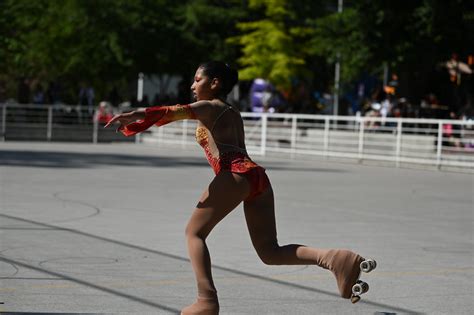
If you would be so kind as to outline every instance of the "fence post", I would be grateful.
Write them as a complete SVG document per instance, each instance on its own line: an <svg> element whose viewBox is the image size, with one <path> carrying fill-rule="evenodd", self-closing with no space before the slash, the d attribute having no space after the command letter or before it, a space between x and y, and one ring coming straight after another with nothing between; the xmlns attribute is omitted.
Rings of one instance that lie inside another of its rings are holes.
<svg viewBox="0 0 474 315"><path fill-rule="evenodd" d="M53 109L51 104L49 107L48 105L48 112L47 129L47 141L51 141L52 137L52 127L53 113Z"/></svg>
<svg viewBox="0 0 474 315"><path fill-rule="evenodd" d="M359 162L362 162L363 158L363 154L364 136L365 120L362 116L360 119L359 136L358 150L359 158Z"/></svg>
<svg viewBox="0 0 474 315"><path fill-rule="evenodd" d="M397 130L396 149L396 167L399 167L400 165L401 146L402 130L402 123L401 119L398 119L397 124Z"/></svg>
<svg viewBox="0 0 474 315"><path fill-rule="evenodd" d="M266 145L267 125L267 114L265 114L263 113L261 117L262 122L261 137L261 149L260 153L264 156L266 152Z"/></svg>
<svg viewBox="0 0 474 315"><path fill-rule="evenodd" d="M2 120L2 140L5 141L6 141L6 122L7 104L3 105Z"/></svg>
<svg viewBox="0 0 474 315"><path fill-rule="evenodd" d="M93 142L95 145L98 141L98 128L99 124L98 122L96 110L94 110L93 113Z"/></svg>
<svg viewBox="0 0 474 315"><path fill-rule="evenodd" d="M324 134L324 145L324 156L328 156L329 140L329 130L330 124L329 117L327 116L325 117Z"/></svg>
<svg viewBox="0 0 474 315"><path fill-rule="evenodd" d="M293 158L296 152L296 147L297 129L297 117L298 116L294 115L292 116L292 120L291 139L291 157Z"/></svg>
<svg viewBox="0 0 474 315"><path fill-rule="evenodd" d="M437 160L436 164L439 169L441 166L441 162L442 144L443 137L442 130L443 124L441 121L438 123L438 127L437 144Z"/></svg>

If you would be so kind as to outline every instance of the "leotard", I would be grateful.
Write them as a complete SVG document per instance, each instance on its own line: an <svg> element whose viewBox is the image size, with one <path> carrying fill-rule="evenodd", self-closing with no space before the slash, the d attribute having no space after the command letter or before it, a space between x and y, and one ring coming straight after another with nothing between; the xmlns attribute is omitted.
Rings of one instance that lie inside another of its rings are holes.
<svg viewBox="0 0 474 315"><path fill-rule="evenodd" d="M212 135L214 128L222 116L229 110L233 110L239 114L232 106L226 104L226 108L218 115L209 131L203 124L199 123L196 129L196 140L204 150L207 159L214 171L216 175L225 170L242 175L247 179L250 185L250 194L244 201L250 201L267 189L270 183L264 168L260 166L251 160L245 148L234 145L222 143L215 140Z"/></svg>
<svg viewBox="0 0 474 315"><path fill-rule="evenodd" d="M239 112L231 106L226 104L224 109L216 118L210 130L205 127L200 121L195 134L196 140L203 148L208 161L216 175L225 170L242 175L248 180L250 187L250 192L245 201L250 201L267 189L270 184L264 168L260 166L251 160L242 142L243 147L235 145L222 143L215 140L213 136L214 127L228 110L232 110L240 116ZM197 119L190 105L176 105L172 106L156 106L145 109L145 119L131 123L120 129L123 134L127 136L131 136L147 129L153 125L160 126L164 125L173 121L185 119Z"/></svg>

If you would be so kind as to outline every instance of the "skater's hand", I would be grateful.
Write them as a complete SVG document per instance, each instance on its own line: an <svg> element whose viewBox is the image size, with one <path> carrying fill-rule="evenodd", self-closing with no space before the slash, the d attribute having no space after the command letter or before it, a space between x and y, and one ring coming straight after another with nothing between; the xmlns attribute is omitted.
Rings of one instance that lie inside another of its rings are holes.
<svg viewBox="0 0 474 315"><path fill-rule="evenodd" d="M110 119L104 127L105 128L116 122L119 122L120 124L116 131L118 132L122 130L125 126L136 121L141 118L142 115L138 115L138 113L134 112L130 112L128 113L124 113L116 115L111 119Z"/></svg>

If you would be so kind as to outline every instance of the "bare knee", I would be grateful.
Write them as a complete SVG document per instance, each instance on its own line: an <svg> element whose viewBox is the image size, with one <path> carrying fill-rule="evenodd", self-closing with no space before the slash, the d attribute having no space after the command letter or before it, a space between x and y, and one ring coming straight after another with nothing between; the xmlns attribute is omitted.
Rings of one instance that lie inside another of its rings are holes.
<svg viewBox="0 0 474 315"><path fill-rule="evenodd" d="M203 240L205 240L208 234L202 229L197 228L190 223L189 222L185 229L185 235L186 239L199 238Z"/></svg>

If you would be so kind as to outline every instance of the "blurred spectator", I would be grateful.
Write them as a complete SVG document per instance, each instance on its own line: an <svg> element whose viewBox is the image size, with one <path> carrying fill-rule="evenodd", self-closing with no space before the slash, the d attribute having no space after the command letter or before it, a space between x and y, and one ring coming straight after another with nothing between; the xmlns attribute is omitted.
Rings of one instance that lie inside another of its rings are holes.
<svg viewBox="0 0 474 315"><path fill-rule="evenodd" d="M274 112L274 108L271 107L272 91L272 89L270 85L267 85L263 91L261 93L261 98L260 98L263 109L263 112Z"/></svg>
<svg viewBox="0 0 474 315"><path fill-rule="evenodd" d="M467 64L460 61L459 62L459 57L457 53L452 53L451 58L450 60L446 61L445 66L447 69L450 76L450 81L455 84L457 85L461 85L461 78L462 74L472 74L472 70L470 68Z"/></svg>
<svg viewBox="0 0 474 315"><path fill-rule="evenodd" d="M270 83L264 80L265 79L258 78L254 79L250 90L250 97L251 111L254 112L263 112L264 110L264 106L262 102L262 97L264 92L269 84Z"/></svg>
<svg viewBox="0 0 474 315"><path fill-rule="evenodd" d="M290 108L290 112L295 113L309 113L315 111L311 107L312 103L310 90L305 82L301 80L294 80L293 84L293 88L291 90L289 94L289 98L288 100Z"/></svg>
<svg viewBox="0 0 474 315"><path fill-rule="evenodd" d="M7 97L6 96L6 85L5 81L0 79L0 103L6 102L5 101Z"/></svg>
<svg viewBox="0 0 474 315"><path fill-rule="evenodd" d="M440 104L438 99L436 95L432 93L430 93L424 97L420 104L420 110L419 115L415 116L421 118L425 118L442 119L447 118L448 114L448 106ZM408 115L403 117L409 117Z"/></svg>
<svg viewBox="0 0 474 315"><path fill-rule="evenodd" d="M275 112L277 107L281 104L281 100L278 95L273 85L269 82L260 78L254 80L250 89L250 103L252 112L268 112L272 113Z"/></svg>
<svg viewBox="0 0 474 315"><path fill-rule="evenodd" d="M95 112L94 121L96 121L100 124L106 124L113 116L113 112L111 104L108 102L103 101L99 103L99 105L98 110Z"/></svg>
<svg viewBox="0 0 474 315"><path fill-rule="evenodd" d="M380 110L380 115L382 118L382 125L386 124L385 123L385 118L388 118L386 117L391 116L391 113L393 105L391 97L388 94L387 97L379 104L381 105Z"/></svg>
<svg viewBox="0 0 474 315"><path fill-rule="evenodd" d="M457 53L452 53L451 59L445 62L444 65L449 73L449 77L451 84L451 89L450 102L449 106L451 111L455 112L459 112L462 107L464 107L464 103L466 96L466 92L462 90L464 86L462 80L462 75L468 75L472 74L472 70L467 64L460 61Z"/></svg>
<svg viewBox="0 0 474 315"><path fill-rule="evenodd" d="M333 113L332 104L333 106L333 95L329 93L322 93L322 95L319 91L315 91L314 93L313 91L313 97L316 101L316 105L315 106L317 111L321 114L328 115L332 115Z"/></svg>
<svg viewBox="0 0 474 315"><path fill-rule="evenodd" d="M468 104L462 109L460 115L460 119L467 120L474 120L474 107L472 104Z"/></svg>
<svg viewBox="0 0 474 315"><path fill-rule="evenodd" d="M130 106L133 108L139 107L139 103L136 96L132 96L131 98L130 96Z"/></svg>
<svg viewBox="0 0 474 315"><path fill-rule="evenodd" d="M45 93L43 87L40 83L37 83L34 89L33 96L33 103L36 104L44 104L45 102Z"/></svg>
<svg viewBox="0 0 474 315"><path fill-rule="evenodd" d="M118 112L120 113L127 112L133 110L131 102L127 101L118 104Z"/></svg>
<svg viewBox="0 0 474 315"><path fill-rule="evenodd" d="M155 95L152 101L152 106L155 106L160 105L161 99L160 95L159 93L155 93Z"/></svg>
<svg viewBox="0 0 474 315"><path fill-rule="evenodd" d="M443 124L443 146L450 146L458 148L462 148L461 135L461 125L457 124L451 124L447 123L449 124ZM451 112L450 111L449 118L452 119L459 119L456 114L457 113Z"/></svg>
<svg viewBox="0 0 474 315"><path fill-rule="evenodd" d="M24 77L20 79L18 87L18 102L21 104L29 104L30 102L30 93L31 95L30 86L30 82L28 78Z"/></svg>
<svg viewBox="0 0 474 315"><path fill-rule="evenodd" d="M138 106L141 107L149 107L150 105L149 98L147 94L145 94L142 99L139 103Z"/></svg>
<svg viewBox="0 0 474 315"><path fill-rule="evenodd" d="M61 102L60 93L60 87L58 83L53 81L50 81L48 85L48 87L46 91L46 96L45 103L50 104L57 104Z"/></svg>
<svg viewBox="0 0 474 315"><path fill-rule="evenodd" d="M365 113L365 117L369 117L376 118L381 117L381 113L380 112L382 108L381 104L377 102L375 102L370 105L370 109ZM380 126L380 121L376 120L369 119L365 121L365 127L368 129L375 129Z"/></svg>
<svg viewBox="0 0 474 315"><path fill-rule="evenodd" d="M397 90L399 83L398 79L398 75L394 73L393 75L392 73L391 79L385 87L384 85L384 90L387 95L397 96Z"/></svg>
<svg viewBox="0 0 474 315"><path fill-rule="evenodd" d="M94 106L94 102L95 94L93 87L89 86L87 85L89 84L82 83L79 91L78 98L78 104L82 106L87 106L89 114L92 114Z"/></svg>
<svg viewBox="0 0 474 315"><path fill-rule="evenodd" d="M116 86L115 87L114 85L109 93L108 98L108 102L110 102L111 106L116 107L121 102L121 98L119 94L118 90Z"/></svg>

